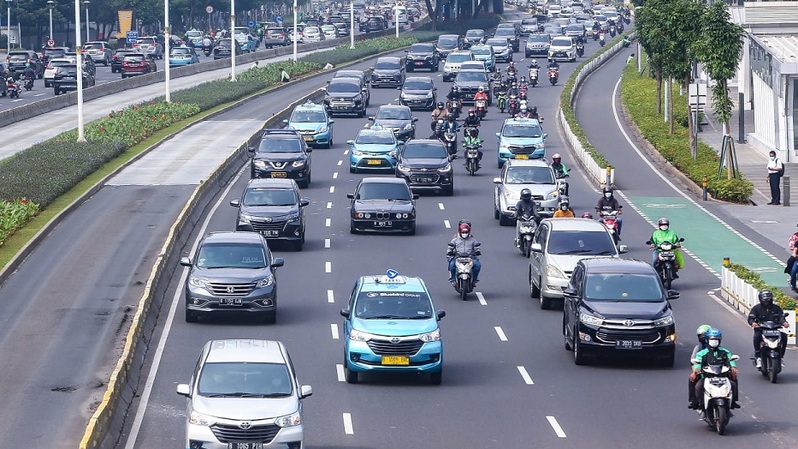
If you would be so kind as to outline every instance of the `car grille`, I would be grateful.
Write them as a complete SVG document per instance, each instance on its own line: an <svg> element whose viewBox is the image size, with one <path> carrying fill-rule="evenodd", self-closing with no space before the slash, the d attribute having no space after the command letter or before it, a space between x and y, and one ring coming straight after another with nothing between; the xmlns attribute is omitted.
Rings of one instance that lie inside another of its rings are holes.
<svg viewBox="0 0 798 449"><path fill-rule="evenodd" d="M417 339L401 341L396 343L386 340L377 340L373 339L368 342L369 347L376 355L413 355L417 353L423 345L422 341Z"/></svg>
<svg viewBox="0 0 798 449"><path fill-rule="evenodd" d="M533 154L537 149L537 145L527 145L525 146L509 146L508 149L512 154Z"/></svg>
<svg viewBox="0 0 798 449"><path fill-rule="evenodd" d="M291 161L269 161L269 165L270 164L272 168L281 170L287 168L290 162Z"/></svg>
<svg viewBox="0 0 798 449"><path fill-rule="evenodd" d="M552 53L553 56L565 57L567 55L566 51L557 51Z"/></svg>
<svg viewBox="0 0 798 449"><path fill-rule="evenodd" d="M258 232L265 231L283 231L287 222L271 222L259 221L252 220L250 223L254 230Z"/></svg>
<svg viewBox="0 0 798 449"><path fill-rule="evenodd" d="M642 330L638 331L632 330L624 330L602 329L595 334L597 339L605 343L614 343L619 340L639 340L646 344L650 344L657 343L660 339L660 334L655 330Z"/></svg>
<svg viewBox="0 0 798 449"><path fill-rule="evenodd" d="M237 284L209 282L210 291L215 296L225 297L242 296L246 296L255 289L255 283L245 283Z"/></svg>
<svg viewBox="0 0 798 449"><path fill-rule="evenodd" d="M532 195L532 200L537 201L542 201L544 200L544 196L542 195Z"/></svg>
<svg viewBox="0 0 798 449"><path fill-rule="evenodd" d="M221 443L240 442L261 442L267 444L271 442L280 430L278 426L273 424L263 425L254 425L248 429L242 429L236 425L216 424L210 427L214 435Z"/></svg>

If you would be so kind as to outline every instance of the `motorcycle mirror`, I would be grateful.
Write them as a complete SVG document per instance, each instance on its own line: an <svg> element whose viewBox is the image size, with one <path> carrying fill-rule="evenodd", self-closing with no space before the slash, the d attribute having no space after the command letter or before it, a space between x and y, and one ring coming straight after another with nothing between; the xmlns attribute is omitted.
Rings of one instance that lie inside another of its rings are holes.
<svg viewBox="0 0 798 449"><path fill-rule="evenodd" d="M678 238L680 239L677 241L682 242L684 241L684 238Z"/></svg>
<svg viewBox="0 0 798 449"><path fill-rule="evenodd" d="M677 299L680 297L680 293L678 291L671 289L667 291L667 298L668 300Z"/></svg>

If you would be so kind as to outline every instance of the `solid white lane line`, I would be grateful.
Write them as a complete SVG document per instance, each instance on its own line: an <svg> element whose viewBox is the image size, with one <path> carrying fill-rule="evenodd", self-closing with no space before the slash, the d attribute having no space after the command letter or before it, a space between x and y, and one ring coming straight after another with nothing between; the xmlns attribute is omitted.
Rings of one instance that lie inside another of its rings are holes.
<svg viewBox="0 0 798 449"><path fill-rule="evenodd" d="M345 434L350 435L354 434L353 426L352 421L351 414L349 413L343 413L343 417Z"/></svg>
<svg viewBox="0 0 798 449"><path fill-rule="evenodd" d="M501 341L508 341L507 337L504 332L500 326L494 326L494 329L498 336Z"/></svg>
<svg viewBox="0 0 798 449"><path fill-rule="evenodd" d="M485 299L484 296L481 292L476 292L476 295L480 304L484 306L488 305Z"/></svg>
<svg viewBox="0 0 798 449"><path fill-rule="evenodd" d="M331 209L333 205L333 203L331 202L327 202L326 208L329 209Z"/></svg>
<svg viewBox="0 0 798 449"><path fill-rule="evenodd" d="M451 224L450 224L449 220L444 220L444 225L446 229L450 229L451 228Z"/></svg>
<svg viewBox="0 0 798 449"><path fill-rule="evenodd" d="M439 202L438 205L439 209L441 210L445 210L445 208L444 204Z"/></svg>
<svg viewBox="0 0 798 449"><path fill-rule="evenodd" d="M325 240L325 249L329 249L331 244L331 239L327 238Z"/></svg>
<svg viewBox="0 0 798 449"><path fill-rule="evenodd" d="M326 227L330 227L331 225L331 218L326 218L325 221L325 225Z"/></svg>
<svg viewBox="0 0 798 449"><path fill-rule="evenodd" d="M531 377L523 366L517 366L517 368L524 381L527 385L534 385L534 383Z"/></svg>
<svg viewBox="0 0 798 449"><path fill-rule="evenodd" d="M330 186L329 191L330 194L333 194L335 190L335 186Z"/></svg>
<svg viewBox="0 0 798 449"><path fill-rule="evenodd" d="M341 160L340 159L337 163L337 166L341 166L343 161Z"/></svg>
<svg viewBox="0 0 798 449"><path fill-rule="evenodd" d="M334 291L330 289L328 289L327 292L327 299L328 303L334 303Z"/></svg>
<svg viewBox="0 0 798 449"><path fill-rule="evenodd" d="M345 382L345 374L343 364L336 364L337 381L341 382Z"/></svg>
<svg viewBox="0 0 798 449"><path fill-rule="evenodd" d="M331 326L331 331L332 339L334 340L338 340L339 338L338 325L334 323L332 323Z"/></svg>
<svg viewBox="0 0 798 449"><path fill-rule="evenodd" d="M338 177L338 172L334 172L332 177L333 179L337 179Z"/></svg>
<svg viewBox="0 0 798 449"><path fill-rule="evenodd" d="M554 416L546 416L547 419L549 423L559 438L566 438L566 435Z"/></svg>
<svg viewBox="0 0 798 449"><path fill-rule="evenodd" d="M331 273L332 267L331 262L327 261L329 262L325 262L325 273Z"/></svg>

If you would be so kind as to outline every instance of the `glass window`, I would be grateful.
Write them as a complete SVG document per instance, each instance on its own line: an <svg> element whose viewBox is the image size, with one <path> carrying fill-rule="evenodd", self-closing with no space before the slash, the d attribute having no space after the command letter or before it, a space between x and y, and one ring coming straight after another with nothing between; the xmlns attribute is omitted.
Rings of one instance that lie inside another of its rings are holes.
<svg viewBox="0 0 798 449"><path fill-rule="evenodd" d="M290 206L296 204L297 200L296 193L291 189L269 189L254 188L246 190L243 200L243 204L246 206Z"/></svg>
<svg viewBox="0 0 798 449"><path fill-rule="evenodd" d="M458 46L458 38L454 37L440 37L438 40L438 46L444 48L453 48Z"/></svg>
<svg viewBox="0 0 798 449"><path fill-rule="evenodd" d="M265 153L297 153L301 152L301 147L300 143L297 139L275 138L265 138L261 140L258 151Z"/></svg>
<svg viewBox="0 0 798 449"><path fill-rule="evenodd" d="M411 115L410 110L405 108L380 108L377 113L375 119L411 120Z"/></svg>
<svg viewBox="0 0 798 449"><path fill-rule="evenodd" d="M344 93L354 93L358 92L362 89L359 84L350 82L332 82L328 85L327 92Z"/></svg>
<svg viewBox="0 0 798 449"><path fill-rule="evenodd" d="M412 140L405 148L402 154L407 158L444 158L448 156L443 145L431 144L412 144Z"/></svg>
<svg viewBox="0 0 798 449"><path fill-rule="evenodd" d="M456 78L456 82L482 82L487 83L487 76L484 72L480 71L460 71Z"/></svg>
<svg viewBox="0 0 798 449"><path fill-rule="evenodd" d="M663 301L660 279L654 274L648 275L617 273L588 274L586 281L585 290L585 297L591 300L620 302L624 301L645 302L659 302Z"/></svg>
<svg viewBox="0 0 798 449"><path fill-rule="evenodd" d="M385 70L396 69L396 70L400 69L400 65L398 61L378 61L375 65L375 69L380 69Z"/></svg>
<svg viewBox="0 0 798 449"><path fill-rule="evenodd" d="M533 34L529 36L528 41L531 42L541 42L548 43L549 41L549 36L544 34Z"/></svg>
<svg viewBox="0 0 798 449"><path fill-rule="evenodd" d="M217 268L266 268L266 255L262 247L258 245L246 244L206 244L201 247L197 259L197 266L199 267L212 269Z"/></svg>
<svg viewBox="0 0 798 449"><path fill-rule="evenodd" d="M507 137L517 137L540 138L542 135L542 130L539 125L505 125L502 130L502 136Z"/></svg>
<svg viewBox="0 0 798 449"><path fill-rule="evenodd" d="M326 117L324 113L320 111L309 111L294 111L290 119L290 122L303 123L319 123L326 122Z"/></svg>
<svg viewBox="0 0 798 449"><path fill-rule="evenodd" d="M199 375L198 388L199 395L207 397L272 397L289 396L293 390L289 372L286 365L273 363L254 363L227 362L223 363L208 363L204 365Z"/></svg>
<svg viewBox="0 0 798 449"><path fill-rule="evenodd" d="M408 80L403 84L403 89L410 90L432 90L434 84L430 81L424 80Z"/></svg>
<svg viewBox="0 0 798 449"><path fill-rule="evenodd" d="M428 319L432 317L432 307L428 295L424 292L402 292L393 291L389 292L360 292L357 298L355 308L355 317L363 319Z"/></svg>
<svg viewBox="0 0 798 449"><path fill-rule="evenodd" d="M555 183L552 171L549 167L535 166L513 166L508 169L505 183L510 184L553 184Z"/></svg>
<svg viewBox="0 0 798 449"><path fill-rule="evenodd" d="M471 55L465 54L450 54L447 59L447 62L453 63L457 63L472 60Z"/></svg>
<svg viewBox="0 0 798 449"><path fill-rule="evenodd" d="M410 47L409 51L412 53L413 52L432 52L434 49L432 45L428 44L414 44Z"/></svg>
<svg viewBox="0 0 798 449"><path fill-rule="evenodd" d="M367 133L359 133L355 141L358 144L375 144L390 145L395 143L395 136L391 133L376 133L371 132Z"/></svg>
<svg viewBox="0 0 798 449"><path fill-rule="evenodd" d="M547 251L548 253L557 255L566 254L591 255L615 255L615 250L614 243L609 235L605 232L592 231L588 232L584 231L555 231L550 234L549 245Z"/></svg>
<svg viewBox="0 0 798 449"><path fill-rule="evenodd" d="M406 185L395 183L385 183L369 182L367 183L362 183L357 192L357 199L364 200L384 199L403 200L407 201L411 200L410 191Z"/></svg>

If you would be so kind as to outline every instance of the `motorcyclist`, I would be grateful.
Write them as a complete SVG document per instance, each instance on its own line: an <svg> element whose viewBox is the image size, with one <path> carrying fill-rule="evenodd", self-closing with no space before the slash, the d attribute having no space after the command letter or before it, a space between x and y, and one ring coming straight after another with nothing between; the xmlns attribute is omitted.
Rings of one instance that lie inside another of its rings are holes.
<svg viewBox="0 0 798 449"><path fill-rule="evenodd" d="M35 72L32 67L30 62L29 61L26 65L22 75L23 79L27 82L30 82L32 86L36 77Z"/></svg>
<svg viewBox="0 0 798 449"><path fill-rule="evenodd" d="M600 218L600 212L606 212L617 211L618 215L622 214L622 207L614 196L612 187L604 186L602 193L602 197L599 199L595 208L596 212L599 213L599 220ZM619 218L616 219L617 227L617 234L620 238L622 226L622 220Z"/></svg>
<svg viewBox="0 0 798 449"><path fill-rule="evenodd" d="M481 254L479 246L481 244L475 239L471 233L471 223L467 221L461 221L458 226L458 234L453 238L449 244L447 253L450 273L449 282L455 284L456 269L455 264L456 256L460 255L472 257L473 262L473 283L476 284L479 280L479 275L481 268L481 264L478 258Z"/></svg>
<svg viewBox="0 0 798 449"><path fill-rule="evenodd" d="M629 47L631 43L627 36L624 36L623 41L622 39L622 44L624 48Z"/></svg>
<svg viewBox="0 0 798 449"><path fill-rule="evenodd" d="M530 217L539 223L541 217L538 212L538 206L532 199L532 194L529 188L523 188L520 193L520 199L517 203L514 213L514 217L516 220L516 236L515 243L517 247L520 247L520 223L522 217Z"/></svg>
<svg viewBox="0 0 798 449"><path fill-rule="evenodd" d="M514 95L517 97L519 95L519 91L517 82L512 82L507 92L508 97Z"/></svg>
<svg viewBox="0 0 798 449"><path fill-rule="evenodd" d="M706 334L711 328L711 326L707 324L702 324L697 328L696 333L697 338L698 342L694 347L691 356L691 360L697 357L698 352L707 347Z"/></svg>
<svg viewBox="0 0 798 449"><path fill-rule="evenodd" d="M478 137L479 133L479 129L475 127L471 127L465 129L463 141L464 147L472 146L475 145L479 147L478 152L478 160L481 161L483 154L481 148L482 140Z"/></svg>
<svg viewBox="0 0 798 449"><path fill-rule="evenodd" d="M529 108L530 116L530 118L538 119L539 120L541 119L537 111L537 107L535 106L533 106Z"/></svg>
<svg viewBox="0 0 798 449"><path fill-rule="evenodd" d="M575 214L571 208L570 210L570 202L568 196L562 196L560 200L558 209L553 213L553 218L574 218Z"/></svg>
<svg viewBox="0 0 798 449"><path fill-rule="evenodd" d="M658 221L657 225L658 227L652 234L651 238L649 240L650 244L654 246L654 250L652 252L652 265L657 269L657 256L659 252L658 247L662 242L669 242L674 245L678 244L679 238L675 232L669 228L669 219L665 217L661 217ZM678 269L681 268L682 261L681 254L676 255L676 262L674 265L673 279L678 279L679 277L677 273ZM674 249L674 253L678 253L678 249Z"/></svg>
<svg viewBox="0 0 798 449"><path fill-rule="evenodd" d="M475 103L479 100L483 100L485 101L486 109L487 107L488 96L484 86L479 86L478 89L477 93L475 93L474 98Z"/></svg>
<svg viewBox="0 0 798 449"><path fill-rule="evenodd" d="M463 127L467 128L474 127L474 128L479 127L481 122L480 118L476 114L475 108L469 109L466 117L463 122ZM478 136L478 130L477 133Z"/></svg>
<svg viewBox="0 0 798 449"><path fill-rule="evenodd" d="M547 69L552 69L552 68L558 71L559 69L559 65L557 61L553 59L548 60Z"/></svg>
<svg viewBox="0 0 798 449"><path fill-rule="evenodd" d="M450 101L460 100L462 99L462 95L460 91L458 86L454 85L451 89L446 98Z"/></svg>
<svg viewBox="0 0 798 449"><path fill-rule="evenodd" d="M448 115L448 111L446 108L444 103L439 101L436 105L436 108L432 111L431 116L431 129L434 133L438 125L438 120L445 119Z"/></svg>
<svg viewBox="0 0 798 449"><path fill-rule="evenodd" d="M554 171L557 178L561 178L567 176L568 176L569 172L565 164L561 160L561 156L559 153L555 153L552 157L552 161L551 166Z"/></svg>
<svg viewBox="0 0 798 449"><path fill-rule="evenodd" d="M601 28L600 23L597 21L596 20L593 24L592 29L594 33L597 33Z"/></svg>
<svg viewBox="0 0 798 449"><path fill-rule="evenodd" d="M443 132L450 131L456 133L459 131L459 126L456 121L453 113L448 113L446 120L443 124L441 128Z"/></svg>
<svg viewBox="0 0 798 449"><path fill-rule="evenodd" d="M517 113L515 117L518 118L530 118L530 114L526 104L522 101L521 104L519 112Z"/></svg>
<svg viewBox="0 0 798 449"><path fill-rule="evenodd" d="M534 68L538 69L540 68L536 59L532 59L530 64L529 67L530 68Z"/></svg>
<svg viewBox="0 0 798 449"><path fill-rule="evenodd" d="M782 327L789 328L789 323L784 317L784 312L773 300L773 293L769 290L761 290L758 295L759 303L751 308L747 320L749 325L754 329L753 342L756 358L756 367L761 369L761 359L759 356L760 343L762 336L762 330L758 328L760 323L768 321L773 321L781 324ZM781 332L780 353L783 361L787 342L787 335Z"/></svg>
<svg viewBox="0 0 798 449"><path fill-rule="evenodd" d="M211 39L209 35L205 35L202 43L204 51L207 53L210 52L211 47L212 43Z"/></svg>
<svg viewBox="0 0 798 449"><path fill-rule="evenodd" d="M513 61L511 61L508 66L506 70L506 72L508 76L517 74L517 70Z"/></svg>
<svg viewBox="0 0 798 449"><path fill-rule="evenodd" d="M689 408L696 409L703 409L702 399L704 394L704 383L699 381L702 377L702 367L711 364L728 364L730 367L730 380L732 388L732 401L731 408L739 408L737 379L738 371L735 360L731 360L732 354L729 350L721 346L722 334L719 329L713 328L706 333L707 347L699 351L696 355L695 361L693 364L693 371L690 376L690 382L694 386L695 396L691 398Z"/></svg>

